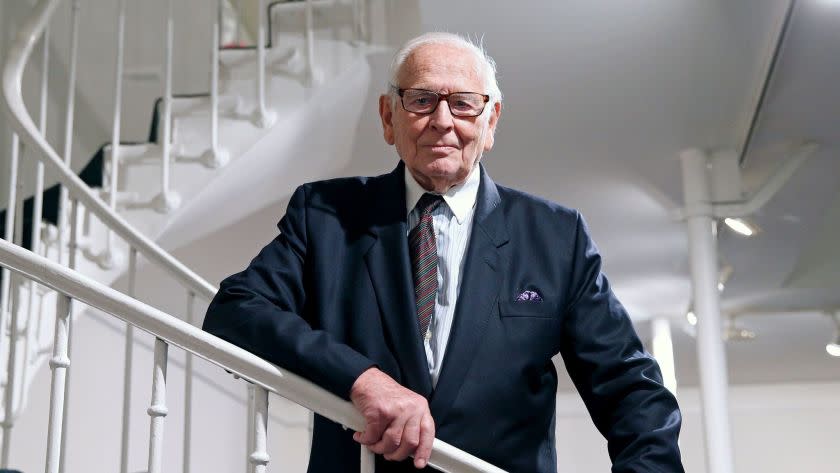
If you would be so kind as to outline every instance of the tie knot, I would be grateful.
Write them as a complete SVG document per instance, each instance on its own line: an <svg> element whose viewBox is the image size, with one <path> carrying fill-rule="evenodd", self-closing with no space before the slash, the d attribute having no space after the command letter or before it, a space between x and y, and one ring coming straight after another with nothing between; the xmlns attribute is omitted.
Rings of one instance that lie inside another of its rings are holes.
<svg viewBox="0 0 840 473"><path fill-rule="evenodd" d="M443 200L441 195L429 193L424 193L422 197L419 200L415 207L417 209L420 211L421 215L431 213Z"/></svg>

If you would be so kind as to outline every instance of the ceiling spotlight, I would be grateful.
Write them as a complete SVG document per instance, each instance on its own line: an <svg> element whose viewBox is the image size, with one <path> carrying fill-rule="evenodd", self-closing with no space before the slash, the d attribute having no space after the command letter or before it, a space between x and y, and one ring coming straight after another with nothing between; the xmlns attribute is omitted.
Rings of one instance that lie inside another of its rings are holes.
<svg viewBox="0 0 840 473"><path fill-rule="evenodd" d="M686 315L687 320L690 325L695 326L697 323L697 318L695 314L692 310L689 310Z"/></svg>
<svg viewBox="0 0 840 473"><path fill-rule="evenodd" d="M725 262L721 262L719 271L718 278L717 288L719 292L723 292L726 284L731 277L734 271L733 266Z"/></svg>
<svg viewBox="0 0 840 473"><path fill-rule="evenodd" d="M724 218L724 223L732 230L737 233L743 236L748 237L754 236L758 231L758 227L744 219L740 218L730 218Z"/></svg>
<svg viewBox="0 0 840 473"><path fill-rule="evenodd" d="M836 357L840 357L840 312L836 312L838 313L828 315L832 318L836 325L835 336L832 342L828 343L825 348L827 353L832 356Z"/></svg>
<svg viewBox="0 0 840 473"><path fill-rule="evenodd" d="M754 339L756 336L755 332L747 329L735 322L734 318L726 318L723 336L724 340L731 341L748 341Z"/></svg>

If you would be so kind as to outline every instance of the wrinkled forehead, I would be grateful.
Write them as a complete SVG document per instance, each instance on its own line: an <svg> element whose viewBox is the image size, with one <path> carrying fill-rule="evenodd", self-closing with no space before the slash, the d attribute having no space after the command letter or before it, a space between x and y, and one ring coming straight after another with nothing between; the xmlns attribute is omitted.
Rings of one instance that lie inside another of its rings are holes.
<svg viewBox="0 0 840 473"><path fill-rule="evenodd" d="M431 43L418 47L408 56L400 69L398 76L399 86L403 88L423 88L440 92L471 91L485 93L485 84L482 76L480 64L474 53L467 49L456 45Z"/></svg>

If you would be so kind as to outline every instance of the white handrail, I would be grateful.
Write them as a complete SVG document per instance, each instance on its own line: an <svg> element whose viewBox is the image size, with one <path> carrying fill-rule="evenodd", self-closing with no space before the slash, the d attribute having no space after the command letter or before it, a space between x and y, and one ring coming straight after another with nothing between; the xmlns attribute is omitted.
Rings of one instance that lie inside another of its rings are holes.
<svg viewBox="0 0 840 473"><path fill-rule="evenodd" d="M364 419L352 404L297 375L280 368L242 349L201 330L178 318L165 313L70 269L50 261L23 248L0 240L0 264L74 299L112 315L139 328L168 343L179 347L289 400L356 431L361 431L365 424ZM440 440L435 440L429 464L440 471L455 473L479 473L483 472L500 473L504 471L487 463Z"/></svg>
<svg viewBox="0 0 840 473"><path fill-rule="evenodd" d="M10 123L26 144L39 151L32 154L39 156L65 187L91 212L105 224L149 260L160 265L203 298L209 299L213 297L217 289L131 226L120 216L101 201L88 187L62 160L48 142L37 130L24 104L22 93L22 77L24 68L35 44L61 0L40 0L34 9L34 13L22 26L15 40L9 49L6 62L3 69L2 85L5 104L9 111Z"/></svg>

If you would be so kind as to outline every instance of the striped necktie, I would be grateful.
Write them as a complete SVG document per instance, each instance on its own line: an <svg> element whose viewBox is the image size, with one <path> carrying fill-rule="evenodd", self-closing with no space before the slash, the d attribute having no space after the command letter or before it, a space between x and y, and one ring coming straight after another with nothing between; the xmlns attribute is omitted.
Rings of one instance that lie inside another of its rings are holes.
<svg viewBox="0 0 840 473"><path fill-rule="evenodd" d="M410 231L408 236L414 282L415 297L420 333L424 339L430 339L430 332L429 327L434 311L438 285L437 276L438 258L434 230L432 222L432 213L442 201L441 195L425 193L418 202L415 208L421 212L418 224Z"/></svg>

